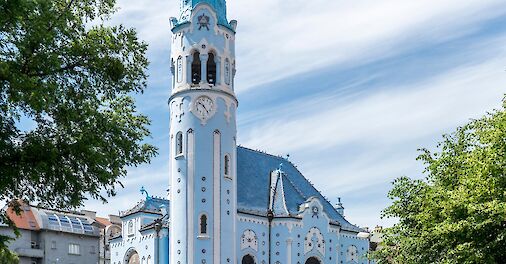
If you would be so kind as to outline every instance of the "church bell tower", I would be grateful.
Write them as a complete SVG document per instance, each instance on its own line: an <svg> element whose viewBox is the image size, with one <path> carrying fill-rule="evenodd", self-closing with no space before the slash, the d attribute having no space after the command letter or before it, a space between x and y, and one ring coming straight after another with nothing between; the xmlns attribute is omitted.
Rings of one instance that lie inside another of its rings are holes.
<svg viewBox="0 0 506 264"><path fill-rule="evenodd" d="M235 37L236 21L227 21L225 0L180 0L180 17L171 19L172 41L171 49L172 91L169 101L170 113L170 179L171 183L170 202L170 263L179 264L204 264L237 263L235 234L236 228L237 199L236 154L236 111L238 104L234 91L235 59Z"/></svg>

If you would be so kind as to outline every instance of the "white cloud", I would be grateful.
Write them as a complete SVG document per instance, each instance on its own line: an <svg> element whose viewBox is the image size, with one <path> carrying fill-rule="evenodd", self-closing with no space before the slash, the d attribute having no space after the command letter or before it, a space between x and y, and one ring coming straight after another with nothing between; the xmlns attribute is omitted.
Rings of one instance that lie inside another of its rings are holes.
<svg viewBox="0 0 506 264"><path fill-rule="evenodd" d="M237 90L241 92L260 84L269 82L331 64L342 63L347 65L360 64L390 56L417 45L439 42L460 36L474 30L477 22L498 16L506 11L504 0L436 0L416 1L394 0L372 1L368 0L342 1L315 0L311 1L294 0L290 1L272 0L236 0L228 2L228 19L238 18L239 22L237 42L237 55L238 65ZM140 38L149 42L151 52L162 52L168 62L169 58L170 33L169 17L173 16L177 17L179 1L153 0L141 3L134 0L121 0L117 2L120 8L113 20L138 28ZM160 60L160 54L152 54L151 59Z"/></svg>
<svg viewBox="0 0 506 264"><path fill-rule="evenodd" d="M239 18L238 38L238 90L244 90L260 83L264 83L333 63L359 64L391 55L416 45L438 42L464 34L472 30L476 22L498 15L506 9L497 6L504 5L504 1L462 0L450 0L408 1L400 0L368 1L364 0L352 1L326 1L322 0L306 1L286 1L258 0L256 1L228 1L232 16Z"/></svg>
<svg viewBox="0 0 506 264"><path fill-rule="evenodd" d="M338 94L317 95L309 98L301 98L295 102L282 105L270 114L264 114L260 110L260 120L250 120L251 124L247 128L239 129L239 142L243 145L276 154L289 153L304 175L309 178L324 195L339 196L353 195L357 192L363 193L362 199L371 201L386 196L386 189L381 192L381 196L370 194L370 189L387 188L385 184L400 176L421 177L422 166L416 159L418 147L432 147L442 134L452 132L456 127L465 123L471 118L479 118L492 109L500 107L501 100L505 92L506 75L504 68L506 53L497 53L496 58L473 65L463 66L411 85L375 89L371 94L339 101ZM355 221L361 225L390 224L392 220L379 220L380 212L387 204L383 202L377 204L373 215L361 216L359 210L354 211ZM506 46L503 40L492 44L502 47ZM267 108L265 113L273 109Z"/></svg>
<svg viewBox="0 0 506 264"><path fill-rule="evenodd" d="M341 144L360 143L385 144L412 140L454 127L472 117L483 114L494 106L498 106L502 95L505 91L501 84L506 82L503 60L495 60L475 66L460 68L442 76L409 86L391 88L387 87L365 97L342 104L335 105L336 98L330 95L308 99L304 102L298 101L289 105L285 105L282 113L277 112L269 118L255 124L253 128L239 132L242 144L256 147L276 153L283 151L300 152L309 149L320 151L337 147ZM306 113L301 117L298 112L301 108Z"/></svg>

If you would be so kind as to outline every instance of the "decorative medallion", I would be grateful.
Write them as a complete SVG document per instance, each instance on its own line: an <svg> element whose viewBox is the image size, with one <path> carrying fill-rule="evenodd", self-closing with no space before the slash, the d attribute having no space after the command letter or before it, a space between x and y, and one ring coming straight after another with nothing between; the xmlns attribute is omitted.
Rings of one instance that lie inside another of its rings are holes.
<svg viewBox="0 0 506 264"><path fill-rule="evenodd" d="M325 241L323 236L319 229L315 227L312 227L308 232L305 237L304 242L304 254L306 254L310 252L314 249L315 249L320 253L325 256Z"/></svg>
<svg viewBox="0 0 506 264"><path fill-rule="evenodd" d="M210 17L205 15L206 14L201 14L203 15L198 16L198 23L199 27L198 30L201 30L202 28L206 28L208 32L209 31L210 21Z"/></svg>
<svg viewBox="0 0 506 264"><path fill-rule="evenodd" d="M256 235L254 231L249 229L245 231L244 232L241 237L241 250L248 248L250 248L256 251L258 251L258 240Z"/></svg>
<svg viewBox="0 0 506 264"><path fill-rule="evenodd" d="M318 216L319 210L317 206L313 206L312 209L312 213L313 213L312 217L314 218L314 217L318 218Z"/></svg>

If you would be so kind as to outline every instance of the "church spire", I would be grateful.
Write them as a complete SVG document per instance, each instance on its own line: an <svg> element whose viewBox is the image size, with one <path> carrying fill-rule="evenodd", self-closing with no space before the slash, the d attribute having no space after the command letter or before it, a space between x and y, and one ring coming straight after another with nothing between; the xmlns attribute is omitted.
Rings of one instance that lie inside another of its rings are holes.
<svg viewBox="0 0 506 264"><path fill-rule="evenodd" d="M178 20L178 24L183 24L181 23L189 22L191 15L191 13L195 7L202 3L204 3L212 7L216 13L218 20L218 24L231 28L231 24L227 21L226 10L226 0L181 0L180 9L180 16Z"/></svg>

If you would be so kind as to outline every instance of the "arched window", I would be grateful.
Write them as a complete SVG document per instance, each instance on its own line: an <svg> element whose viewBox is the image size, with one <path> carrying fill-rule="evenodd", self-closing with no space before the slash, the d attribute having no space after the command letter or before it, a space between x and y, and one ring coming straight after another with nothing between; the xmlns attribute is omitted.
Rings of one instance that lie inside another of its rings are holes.
<svg viewBox="0 0 506 264"><path fill-rule="evenodd" d="M240 263L245 264L255 264L254 258L250 255L248 255L250 254L246 255L242 258L242 262Z"/></svg>
<svg viewBox="0 0 506 264"><path fill-rule="evenodd" d="M133 232L134 228L134 225L132 220L128 222L128 230L127 228L128 232L128 235L133 235L134 231Z"/></svg>
<svg viewBox="0 0 506 264"><path fill-rule="evenodd" d="M207 235L207 215L203 214L200 217L200 234L203 235Z"/></svg>
<svg viewBox="0 0 506 264"><path fill-rule="evenodd" d="M230 177L231 176L230 173L230 157L227 153L224 158L224 174L226 177Z"/></svg>
<svg viewBox="0 0 506 264"><path fill-rule="evenodd" d="M179 84L182 80L183 74L183 67L182 63L183 64L182 58L180 55L177 60L177 77L176 79Z"/></svg>
<svg viewBox="0 0 506 264"><path fill-rule="evenodd" d="M183 136L181 132L178 132L176 135L176 155L181 155L183 152Z"/></svg>
<svg viewBox="0 0 506 264"><path fill-rule="evenodd" d="M199 84L201 80L201 65L200 54L199 52L195 52L193 55L193 59L191 69L191 73L192 83L195 84Z"/></svg>
<svg viewBox="0 0 506 264"><path fill-rule="evenodd" d="M208 59L207 62L207 82L210 84L215 85L216 83L216 65L215 56L213 53L209 53Z"/></svg>
<svg viewBox="0 0 506 264"><path fill-rule="evenodd" d="M347 252L347 259L346 257L347 262L352 262L358 263L358 252L357 248L353 245L352 245L348 247Z"/></svg>
<svg viewBox="0 0 506 264"><path fill-rule="evenodd" d="M224 76L225 80L225 82L228 86L230 83L230 63L228 57L225 61L225 69L224 73L225 77Z"/></svg>
<svg viewBox="0 0 506 264"><path fill-rule="evenodd" d="M311 257L307 259L305 263L306 264L320 264L321 262L315 257Z"/></svg>
<svg viewBox="0 0 506 264"><path fill-rule="evenodd" d="M128 257L128 262L126 263L131 264L140 264L140 261L139 256L137 252L134 252L130 257L129 259Z"/></svg>

